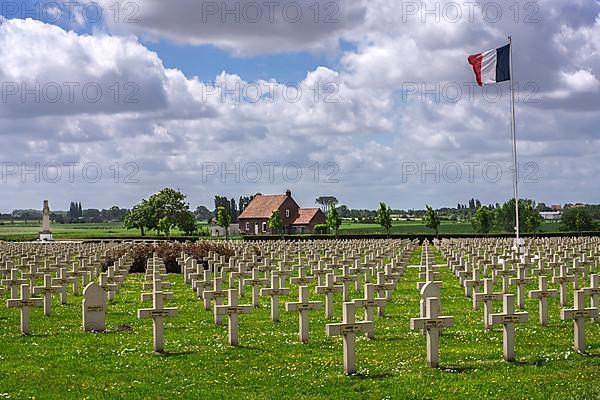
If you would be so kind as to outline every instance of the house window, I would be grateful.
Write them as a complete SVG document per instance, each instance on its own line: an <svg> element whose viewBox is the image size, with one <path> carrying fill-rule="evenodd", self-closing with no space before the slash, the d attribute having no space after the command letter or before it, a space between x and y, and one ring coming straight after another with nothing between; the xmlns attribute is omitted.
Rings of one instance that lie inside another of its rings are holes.
<svg viewBox="0 0 600 400"><path fill-rule="evenodd" d="M267 224L268 223L264 222L262 224L262 230L263 232L267 232Z"/></svg>
<svg viewBox="0 0 600 400"><path fill-rule="evenodd" d="M290 216L290 210L288 209L287 208L285 214L286 218L289 218Z"/></svg>
<svg viewBox="0 0 600 400"><path fill-rule="evenodd" d="M245 230L248 231L250 230L250 227L249 222L248 223L247 221L245 226L246 226Z"/></svg>

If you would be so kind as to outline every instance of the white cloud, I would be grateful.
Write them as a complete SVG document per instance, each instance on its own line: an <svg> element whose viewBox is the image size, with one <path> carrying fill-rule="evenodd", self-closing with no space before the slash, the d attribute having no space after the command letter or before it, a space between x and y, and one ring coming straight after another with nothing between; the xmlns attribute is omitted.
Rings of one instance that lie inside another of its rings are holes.
<svg viewBox="0 0 600 400"><path fill-rule="evenodd" d="M286 32L275 26L239 26L230 33L223 27L194 26L195 6L150 1L141 12L139 25L109 25L110 31L123 36L101 34L81 35L39 22L11 20L0 25L0 76L3 81L64 81L137 82L140 90L139 104L35 104L15 102L0 105L0 136L6 141L0 152L3 160L99 162L105 170L105 180L95 185L68 185L7 186L32 198L31 206L37 206L44 193L51 193L59 204L81 198L91 206L108 206L113 203L126 206L167 184L189 192L191 202L210 204L215 192L237 197L242 193L279 192L290 186L305 203L318 194L332 194L354 207L373 207L382 199L397 207L419 207L425 202L443 206L475 196L486 203L500 201L510 196L510 148L508 125L508 91L496 102L486 101L477 88L470 100L467 89L457 103L411 95L403 99L403 83L425 84L429 88L453 82L473 84L473 76L466 62L466 55L504 44L506 31L514 32L517 80L539 84L538 104L519 102L517 115L522 160L538 162L543 184L524 186L524 193L545 202L590 201L599 192L589 186L560 191L560 183L571 188L575 172L578 179L592 181L599 172L594 159L600 147L595 137L600 123L598 89L598 21L588 15L598 12L598 7L582 1L574 5L547 0L540 3L539 24L513 24L509 18L496 24L474 21L423 23L420 18L403 22L398 4L381 0L356 5L366 9L357 18L355 6L349 5L352 18L336 27L312 27L301 24ZM159 55L150 51L131 33L187 43L209 43L242 55L298 50L336 49L339 38L355 44L339 57L339 66L310 70L299 84L303 96L293 102L284 100L283 93L290 89L275 80L247 82L240 72L226 70L215 78L216 89L173 68L165 68ZM297 162L303 166L304 179L295 185L280 178L255 183L214 180L202 183L202 164L207 162L226 163L230 167L251 162ZM438 163L497 162L507 169L500 183L462 181L458 184L438 183L420 179L402 180L403 168L408 162L427 168ZM258 102L222 100L222 88L236 88L260 87L273 89L274 100L264 97ZM109 167L116 161L122 166L131 160L139 165L138 185L115 185ZM337 162L339 184L328 184L313 181L309 167L318 161L321 167L331 161Z"/></svg>

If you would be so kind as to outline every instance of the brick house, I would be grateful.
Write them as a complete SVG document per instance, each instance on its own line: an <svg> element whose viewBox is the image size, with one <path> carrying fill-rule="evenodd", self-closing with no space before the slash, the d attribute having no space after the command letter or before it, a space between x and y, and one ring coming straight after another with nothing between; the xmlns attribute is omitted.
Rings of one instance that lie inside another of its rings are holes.
<svg viewBox="0 0 600 400"><path fill-rule="evenodd" d="M312 233L316 224L323 224L327 221L324 213L318 208L300 208L291 195L291 191L289 190L283 195L256 195L243 212L238 218L240 230L242 234L267 234L271 233L268 225L268 222L274 210L278 210L283 222L284 230L285 234L306 233Z"/></svg>

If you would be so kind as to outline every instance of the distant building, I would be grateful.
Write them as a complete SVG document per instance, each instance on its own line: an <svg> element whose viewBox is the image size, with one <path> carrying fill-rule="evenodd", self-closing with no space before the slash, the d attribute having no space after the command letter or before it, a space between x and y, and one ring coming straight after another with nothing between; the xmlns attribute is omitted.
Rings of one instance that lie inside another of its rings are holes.
<svg viewBox="0 0 600 400"><path fill-rule="evenodd" d="M558 204L560 205L552 205L551 207L552 211L562 211L562 205Z"/></svg>
<svg viewBox="0 0 600 400"><path fill-rule="evenodd" d="M222 227L211 223L210 230L210 235L213 237L224 237L226 232L225 233L225 228ZM228 235L234 236L240 234L239 224L231 224L228 229Z"/></svg>
<svg viewBox="0 0 600 400"><path fill-rule="evenodd" d="M301 208L292 197L290 189L284 195L257 195L248 205L238 219L241 233L246 234L267 234L271 233L268 224L269 219L272 215L273 211L278 210L283 222L284 233L288 234L303 233L313 233L315 225L326 223L326 218L323 212L318 208Z"/></svg>
<svg viewBox="0 0 600 400"><path fill-rule="evenodd" d="M553 211L549 212L540 212L540 215L544 220L549 221L557 221L561 219L562 213L563 212L557 211Z"/></svg>

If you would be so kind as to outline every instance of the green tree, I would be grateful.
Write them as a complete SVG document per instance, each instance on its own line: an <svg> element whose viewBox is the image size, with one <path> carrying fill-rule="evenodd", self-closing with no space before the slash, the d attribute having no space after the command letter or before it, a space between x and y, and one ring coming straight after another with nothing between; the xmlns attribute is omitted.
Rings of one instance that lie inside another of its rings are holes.
<svg viewBox="0 0 600 400"><path fill-rule="evenodd" d="M283 221L280 214L279 210L273 210L271 217L269 219L268 224L269 228L272 233L281 232L283 238Z"/></svg>
<svg viewBox="0 0 600 400"><path fill-rule="evenodd" d="M526 205L524 210L525 214L524 218L525 218L526 227L527 231L531 232L535 234L539 231L543 220L534 202L530 201Z"/></svg>
<svg viewBox="0 0 600 400"><path fill-rule="evenodd" d="M158 222L158 229L159 233L164 232L167 237L170 237L170 232L172 228L173 227L172 222L167 216L163 216L165 217L160 218Z"/></svg>
<svg viewBox="0 0 600 400"><path fill-rule="evenodd" d="M217 215L216 217L217 221L217 225L223 227L225 230L226 241L228 238L228 230L232 220L230 215L227 210L228 209L223 206L219 206L217 210Z"/></svg>
<svg viewBox="0 0 600 400"><path fill-rule="evenodd" d="M382 226L386 231L386 233L389 237L390 230L392 226L392 221L390 208L383 202L381 202L377 214L376 220L378 224Z"/></svg>
<svg viewBox="0 0 600 400"><path fill-rule="evenodd" d="M584 231L590 231L594 229L593 221L588 211L582 207L571 207L564 210L561 219L561 229L569 231L574 232L580 233Z"/></svg>
<svg viewBox="0 0 600 400"><path fill-rule="evenodd" d="M314 201L321 206L322 211L326 214L328 214L330 204L337 204L338 202L337 198L333 196L321 196Z"/></svg>
<svg viewBox="0 0 600 400"><path fill-rule="evenodd" d="M489 234L493 226L494 220L494 216L492 212L486 208L479 208L472 217L471 222L475 230L480 233L485 234Z"/></svg>
<svg viewBox="0 0 600 400"><path fill-rule="evenodd" d="M144 199L140 204L134 206L132 210L125 214L124 221L123 219L124 225L127 229L140 229L141 236L145 236L145 232L149 227L149 222L151 219L151 215L152 211L150 205L147 200Z"/></svg>
<svg viewBox="0 0 600 400"><path fill-rule="evenodd" d="M436 237L439 235L439 227L441 222L438 214L431 206L427 205L426 206L426 212L424 218L424 220L425 226L429 228L434 230ZM474 205L474 201L473 199L473 203Z"/></svg>
<svg viewBox="0 0 600 400"><path fill-rule="evenodd" d="M148 201L151 209L151 216L149 224L153 228L168 235L172 228L176 226L180 228L184 225L190 211L189 204L185 202L186 196L182 193L176 190L169 188L164 188L159 192L151 196ZM168 231L164 229L168 227Z"/></svg>
<svg viewBox="0 0 600 400"><path fill-rule="evenodd" d="M339 214L338 208L337 208L335 203L331 203L329 206L329 210L327 216L326 222L329 229L332 229L335 233L336 238L338 235L339 228L342 224L342 220Z"/></svg>
<svg viewBox="0 0 600 400"><path fill-rule="evenodd" d="M140 229L143 235L146 230L155 230L159 233L163 232L168 235L173 228L177 227L184 231L190 227L189 222L190 211L189 204L185 202L186 196L180 192L170 188L164 188L159 192L151 196L148 200L144 200L125 215L124 220L125 225L128 229L135 228Z"/></svg>
<svg viewBox="0 0 600 400"><path fill-rule="evenodd" d="M495 222L499 230L506 232L513 233L515 229L515 199L513 198L495 209ZM519 199L519 225L526 230L528 229L528 223L527 218L531 215L532 211L536 206L534 200L524 199Z"/></svg>
<svg viewBox="0 0 600 400"><path fill-rule="evenodd" d="M195 235L198 231L198 227L195 214L191 212L189 212L183 216L179 224L179 227L186 235L190 236Z"/></svg>

